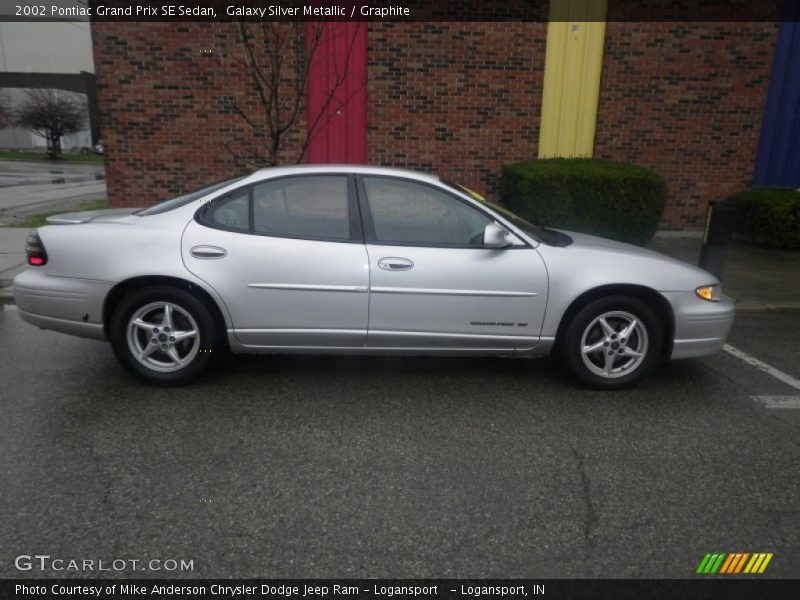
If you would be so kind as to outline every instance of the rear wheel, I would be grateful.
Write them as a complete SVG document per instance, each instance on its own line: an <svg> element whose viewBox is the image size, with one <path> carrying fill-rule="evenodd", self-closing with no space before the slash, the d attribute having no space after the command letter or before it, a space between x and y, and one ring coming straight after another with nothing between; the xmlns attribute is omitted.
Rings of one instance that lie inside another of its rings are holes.
<svg viewBox="0 0 800 600"><path fill-rule="evenodd" d="M566 329L562 346L563 357L568 368L583 384L593 388L606 389L622 388L636 383L651 372L659 362L663 343L662 326L655 312L640 299L626 296L611 296L593 301L578 312Z"/></svg>
<svg viewBox="0 0 800 600"><path fill-rule="evenodd" d="M155 286L136 291L124 298L112 315L109 331L112 346L117 357L128 370L147 382L156 385L178 385L187 383L197 377L211 363L220 344L219 336L212 314L202 302L186 291L168 286Z"/></svg>

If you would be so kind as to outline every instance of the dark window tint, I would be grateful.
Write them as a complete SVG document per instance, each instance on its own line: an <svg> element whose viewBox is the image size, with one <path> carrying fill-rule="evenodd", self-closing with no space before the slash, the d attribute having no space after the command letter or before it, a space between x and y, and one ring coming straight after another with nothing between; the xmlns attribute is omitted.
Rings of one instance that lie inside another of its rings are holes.
<svg viewBox="0 0 800 600"><path fill-rule="evenodd" d="M533 224L506 208L489 201L479 194L464 186L445 180L441 180L445 185L469 196L484 205L499 213L518 227L530 235L546 244L561 247L569 246L572 242L571 238L563 233L555 231Z"/></svg>
<svg viewBox="0 0 800 600"><path fill-rule="evenodd" d="M248 188L237 191L226 197L215 202L211 207L206 217L212 224L228 229L233 229L246 231L249 227L249 199Z"/></svg>
<svg viewBox="0 0 800 600"><path fill-rule="evenodd" d="M299 237L304 237L346 240L350 239L348 188L347 176L309 176L285 178L256 185L253 189L253 207L254 231L259 233Z"/></svg>
<svg viewBox="0 0 800 600"><path fill-rule="evenodd" d="M491 220L481 212L469 206L464 202L446 193L426 185L403 180L375 177L365 177L364 182L377 241L385 243L462 246L482 246L484 229Z"/></svg>

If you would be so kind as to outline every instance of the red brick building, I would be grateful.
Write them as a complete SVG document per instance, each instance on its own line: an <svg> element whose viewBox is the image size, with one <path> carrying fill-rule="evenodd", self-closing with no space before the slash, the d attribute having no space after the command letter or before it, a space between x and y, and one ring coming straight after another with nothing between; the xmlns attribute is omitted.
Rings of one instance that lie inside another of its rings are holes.
<svg viewBox="0 0 800 600"><path fill-rule="evenodd" d="M664 174L668 181L670 197L662 226L671 229L699 229L707 201L722 199L752 182L780 26L780 22L683 23L614 21L612 1L602 43L602 60L593 144L593 156L633 162ZM363 135L366 163L433 171L464 183L491 196L496 190L502 164L535 158L539 152L548 32L547 22L364 22L365 50L364 124L347 125L348 132ZM229 52L237 32L235 23L163 23L94 22L93 30L96 75L106 154L109 198L114 205L147 205L186 190L248 169L247 161L228 151L265 143L223 100L235 89L246 99L252 92L252 83L240 75L220 75L219 62L209 55ZM304 108L295 133L281 150L280 161L293 162L307 124Z"/></svg>

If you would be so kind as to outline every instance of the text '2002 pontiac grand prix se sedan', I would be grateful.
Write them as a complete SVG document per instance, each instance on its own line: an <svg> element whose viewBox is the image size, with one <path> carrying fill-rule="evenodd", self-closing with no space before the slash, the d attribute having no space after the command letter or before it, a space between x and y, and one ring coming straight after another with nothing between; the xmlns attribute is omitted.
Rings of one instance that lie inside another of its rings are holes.
<svg viewBox="0 0 800 600"><path fill-rule="evenodd" d="M536 226L464 188L429 175L386 168L323 165L265 169L248 176L223 182L139 211L121 209L59 215L54 224L30 233L27 243L28 268L14 279L14 296L22 318L40 328L109 341L123 366L154 385L188 383L224 349L237 353L379 353L543 356L555 351L580 382L596 388L615 388L638 382L663 359L700 357L722 349L734 318L733 303L721 296L718 282L705 271L637 247L583 234L560 232Z"/></svg>

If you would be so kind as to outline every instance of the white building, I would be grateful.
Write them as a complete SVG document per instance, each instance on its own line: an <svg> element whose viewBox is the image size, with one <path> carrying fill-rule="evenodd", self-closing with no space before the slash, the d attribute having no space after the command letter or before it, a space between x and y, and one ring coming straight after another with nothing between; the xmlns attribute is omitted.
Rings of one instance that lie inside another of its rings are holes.
<svg viewBox="0 0 800 600"><path fill-rule="evenodd" d="M78 75L81 71L94 73L90 27L89 21L53 21L19 22L0 21L0 73L57 74ZM45 139L24 129L12 127L0 129L0 148L23 149L45 147ZM62 138L63 149L87 147L91 149L92 143L87 114L87 125L85 130ZM24 89L3 87L0 90L0 100L9 108L17 106L25 98ZM48 3L69 6L83 3L78 0L64 0ZM15 7L4 2L0 12L0 18Z"/></svg>

